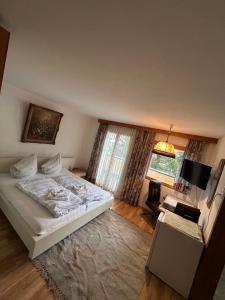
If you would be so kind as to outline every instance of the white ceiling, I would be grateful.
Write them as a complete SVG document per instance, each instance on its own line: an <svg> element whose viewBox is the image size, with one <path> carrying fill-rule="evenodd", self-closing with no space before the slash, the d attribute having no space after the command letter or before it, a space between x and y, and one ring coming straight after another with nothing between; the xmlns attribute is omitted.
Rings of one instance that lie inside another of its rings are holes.
<svg viewBox="0 0 225 300"><path fill-rule="evenodd" d="M0 22L12 32L6 67L6 81L58 102L73 103L79 110L96 117L167 129L170 123L174 123L176 131L219 137L225 134L225 0L134 0L85 0L25 0L0 0Z"/></svg>

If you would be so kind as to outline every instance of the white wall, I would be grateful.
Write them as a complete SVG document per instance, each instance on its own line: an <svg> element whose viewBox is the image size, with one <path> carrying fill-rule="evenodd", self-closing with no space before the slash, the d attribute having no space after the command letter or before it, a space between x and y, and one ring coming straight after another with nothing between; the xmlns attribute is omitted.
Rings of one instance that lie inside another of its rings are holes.
<svg viewBox="0 0 225 300"><path fill-rule="evenodd" d="M163 197L164 197L168 194L170 194L182 199L186 198L185 197L184 195L175 191L174 190L163 185L162 184L161 191L161 202L163 201ZM145 179L143 185L139 200L139 205L142 206L143 206L146 200L148 193L149 179ZM169 142L175 145L184 146L185 148L186 144L187 146L188 140L184 138L174 137L176 136L172 136L169 138ZM166 135L160 134L156 134L155 140L157 141L166 139Z"/></svg>
<svg viewBox="0 0 225 300"><path fill-rule="evenodd" d="M167 195L169 194L188 202L193 202L196 197L196 192L194 188L191 194L192 195L187 196L174 190L174 189L162 185L161 192L161 202L163 202L163 198ZM206 146L202 156L201 162L212 166L214 162L214 153L216 149L216 145L210 144L206 145ZM139 200L139 206L143 206L147 198L149 181L148 179L145 179L144 182ZM169 142L175 145L184 146L184 147L188 144L188 139L171 136L169 139ZM160 140L164 140L166 139L166 135L161 134L157 134L155 139L158 141ZM198 200L201 196L202 198L201 191L197 190L197 196Z"/></svg>
<svg viewBox="0 0 225 300"><path fill-rule="evenodd" d="M74 156L76 166L87 167L97 128L97 120L92 118L77 111L74 107L63 105L47 100L42 97L8 84L4 83L0 97L0 156L23 156L34 152L41 156L51 156L59 152L60 152L65 156ZM29 102L49 108L64 113L56 139L56 144L54 145L39 144L33 143L24 143L20 142L21 136L23 129L29 104Z"/></svg>
<svg viewBox="0 0 225 300"><path fill-rule="evenodd" d="M221 205L223 198L222 196L218 195L215 198L213 202L210 211L206 205L207 198L207 194L206 194L201 206L202 212L202 219L203 223L208 224L205 229L204 232L204 237L207 242L209 238L217 215ZM225 136L219 140L219 141L215 149L213 157L213 171L211 172L214 172L218 166L221 159L225 158ZM224 170L217 188L216 194L224 194L225 182L225 168Z"/></svg>
<svg viewBox="0 0 225 300"><path fill-rule="evenodd" d="M201 201L199 201L199 207L201 210L201 217L200 223L204 224L208 224L204 230L204 236L207 243L211 232L218 212L220 208L223 197L219 196L215 197L210 211L206 205L208 194L208 188L206 191L202 191L199 189L197 189L197 199ZM208 144L205 148L205 150L202 157L201 162L212 166L212 175L218 166L221 159L224 158L225 160L225 136L218 141L218 144ZM196 198L196 191L193 187L191 195L187 197L181 193L175 191L162 185L161 196L161 201L163 201L163 197L169 194L186 201L190 201L193 202L193 199ZM139 201L139 205L143 206L147 196L148 190L149 180L145 179L141 193ZM216 193L223 193L225 186L225 168L221 178ZM177 145L184 146L187 144L188 140L183 139L179 139L179 140L175 137L171 137L170 142ZM156 140L160 140L158 136L156 136ZM165 138L166 137L160 137ZM207 187L210 188L210 186Z"/></svg>

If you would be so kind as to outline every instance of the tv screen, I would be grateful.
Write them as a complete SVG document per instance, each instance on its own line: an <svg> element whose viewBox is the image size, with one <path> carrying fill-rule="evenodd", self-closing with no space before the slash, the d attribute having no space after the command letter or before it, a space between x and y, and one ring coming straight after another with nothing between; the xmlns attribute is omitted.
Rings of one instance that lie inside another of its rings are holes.
<svg viewBox="0 0 225 300"><path fill-rule="evenodd" d="M211 171L211 167L194 161L186 159L184 159L182 167L180 176L185 180L193 185L195 185L200 188L204 190L206 189L207 185L210 175Z"/></svg>

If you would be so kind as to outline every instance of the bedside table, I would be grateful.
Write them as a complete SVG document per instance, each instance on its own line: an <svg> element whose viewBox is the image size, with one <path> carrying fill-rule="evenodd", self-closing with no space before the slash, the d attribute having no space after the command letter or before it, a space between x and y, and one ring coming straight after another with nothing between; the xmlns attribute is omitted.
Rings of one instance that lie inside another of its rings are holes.
<svg viewBox="0 0 225 300"><path fill-rule="evenodd" d="M86 176L86 171L84 169L80 168L74 168L70 170L68 170L77 176L82 177L80 178L85 178Z"/></svg>

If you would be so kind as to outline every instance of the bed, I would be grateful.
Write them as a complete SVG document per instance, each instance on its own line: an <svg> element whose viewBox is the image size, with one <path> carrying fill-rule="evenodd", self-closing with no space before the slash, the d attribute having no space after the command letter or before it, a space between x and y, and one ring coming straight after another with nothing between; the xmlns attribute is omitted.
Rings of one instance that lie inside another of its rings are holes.
<svg viewBox="0 0 225 300"><path fill-rule="evenodd" d="M111 194L107 193L104 199L89 204L88 206L84 204L81 205L76 209L64 216L55 219L46 208L42 206L17 188L16 185L19 179L12 178L9 173L0 173L0 207L7 218L29 251L29 257L32 259L39 255L58 242L108 209L112 205L113 197ZM63 169L61 174L70 173L72 177L74 175L67 170ZM35 178L47 176L42 174L36 174ZM83 180L84 183L90 184Z"/></svg>

